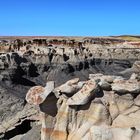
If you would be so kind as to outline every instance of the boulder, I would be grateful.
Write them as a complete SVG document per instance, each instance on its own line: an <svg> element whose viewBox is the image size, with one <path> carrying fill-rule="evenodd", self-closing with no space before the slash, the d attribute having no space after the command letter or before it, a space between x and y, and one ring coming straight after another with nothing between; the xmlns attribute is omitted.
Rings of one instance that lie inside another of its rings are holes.
<svg viewBox="0 0 140 140"><path fill-rule="evenodd" d="M93 95L94 97L100 90L100 89L97 83L94 81L88 80L90 81L87 81L84 85L81 90L80 90L70 98L68 99L67 104L70 105L83 105L89 102L92 97L93 99Z"/></svg>
<svg viewBox="0 0 140 140"><path fill-rule="evenodd" d="M136 93L136 94L140 92L140 82L138 82L138 81L134 79L135 80L129 79L131 80L120 80L114 81L114 83L112 85L112 90L116 92L124 94L129 93Z"/></svg>
<svg viewBox="0 0 140 140"><path fill-rule="evenodd" d="M53 91L54 87L54 81L49 81L46 85L46 87L38 86L37 86L30 88L28 92L27 93L26 98L27 102L31 104L38 105L44 102L47 96Z"/></svg>

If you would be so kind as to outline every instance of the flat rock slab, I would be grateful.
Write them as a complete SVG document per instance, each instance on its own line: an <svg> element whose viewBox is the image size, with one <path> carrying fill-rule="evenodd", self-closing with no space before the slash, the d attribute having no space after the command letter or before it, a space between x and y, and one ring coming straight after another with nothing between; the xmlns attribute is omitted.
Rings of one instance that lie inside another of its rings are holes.
<svg viewBox="0 0 140 140"><path fill-rule="evenodd" d="M120 93L124 94L127 93L139 93L140 91L140 82L139 82L136 80L119 80L115 81L112 85L112 90L117 92Z"/></svg>

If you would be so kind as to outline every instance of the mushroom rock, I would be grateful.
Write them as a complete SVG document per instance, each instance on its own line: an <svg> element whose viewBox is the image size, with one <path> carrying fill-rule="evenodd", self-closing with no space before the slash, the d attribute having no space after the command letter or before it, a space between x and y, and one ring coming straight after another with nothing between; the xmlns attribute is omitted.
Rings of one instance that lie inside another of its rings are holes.
<svg viewBox="0 0 140 140"><path fill-rule="evenodd" d="M45 92L45 88L41 86L36 86L31 88L30 88L28 92L27 93L26 97L26 101L31 104L38 105L43 102L43 100L40 95L44 93Z"/></svg>
<svg viewBox="0 0 140 140"><path fill-rule="evenodd" d="M47 96L53 91L54 87L54 81L49 81L46 85L46 87L38 86L37 86L30 88L26 95L26 99L28 103L36 105L38 105L44 102Z"/></svg>
<svg viewBox="0 0 140 140"><path fill-rule="evenodd" d="M63 93L67 95L67 96L71 96L75 93L81 88L83 87L81 86L83 86L85 82L83 81L84 82L80 81L79 83L79 78L76 78L72 79L68 81L64 84L58 87L54 90L54 93L56 93L56 96L59 96L60 93Z"/></svg>
<svg viewBox="0 0 140 140"><path fill-rule="evenodd" d="M89 102L90 99L98 93L100 89L97 83L94 81L88 80L90 81L87 81L84 85L81 90L80 90L70 98L68 99L67 104L70 105L83 105Z"/></svg>
<svg viewBox="0 0 140 140"><path fill-rule="evenodd" d="M87 81L81 81L77 78L70 80L58 87L54 88L54 82L48 80L46 87L36 86L29 90L26 96L26 100L30 103L34 104L38 104L40 108L42 128L41 131L41 140L97 140L95 139L102 140L139 140L140 134L140 125L139 121L140 119L139 94L138 90L139 82L136 78L132 78L128 80L124 80L121 76L114 76L115 78L107 80L100 75L100 77L92 78ZM109 90L103 83L111 85L111 87ZM123 84L127 86L127 90ZM117 83L118 88L115 87Z"/></svg>

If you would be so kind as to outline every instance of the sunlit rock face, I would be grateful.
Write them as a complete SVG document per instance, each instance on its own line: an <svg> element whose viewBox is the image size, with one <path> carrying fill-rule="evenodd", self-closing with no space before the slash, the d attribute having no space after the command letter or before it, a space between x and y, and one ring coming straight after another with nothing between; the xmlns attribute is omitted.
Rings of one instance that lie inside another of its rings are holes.
<svg viewBox="0 0 140 140"><path fill-rule="evenodd" d="M127 79L133 73L139 73L139 65L138 61L140 58L140 50L138 47L134 47L123 40L112 38L76 38L78 39L70 38L38 38L32 37L34 38L19 38L21 39L14 38L10 38L0 39L0 79L9 84L8 87L12 84L16 84L24 86L28 86L43 85L45 84L47 80L52 80L56 82L56 86L62 84L68 80L72 78L77 77L81 80L87 80L89 74L96 73L110 74L117 75L125 76Z"/></svg>
<svg viewBox="0 0 140 140"><path fill-rule="evenodd" d="M136 123L140 117L137 118L139 107L139 103L140 57L140 50L138 44L133 43L113 37L98 38L86 37L26 37L18 37L4 38L0 37L0 120L0 139L40 140L40 135L43 140L56 139L66 139L71 140L86 139L119 139L117 136L119 132L123 140L127 139L124 133L130 138L134 132L135 139L139 137L136 132L140 133ZM135 117L136 115L136 119L130 120Z"/></svg>
<svg viewBox="0 0 140 140"><path fill-rule="evenodd" d="M130 79L124 79L120 76L116 76L97 74L90 75L90 80L86 81L82 81L82 85L80 87L78 86L81 81L77 79L72 79L64 84L60 86L55 88L52 83L48 86L43 88L47 90L52 89L49 94L47 92L47 98L44 90L42 94L39 94L40 98L42 97L46 97L46 101L39 103L41 116L40 120L42 124L41 133L41 139L44 140L97 140L95 139L104 140L117 140L118 138L122 140L137 140L140 135L140 125L139 121L140 117L140 108L138 104L139 97L140 91L140 82L137 78L138 75L134 77L133 74ZM26 96L26 100L33 104L37 102L32 98L36 98L33 91L29 90ZM106 82L112 88L105 90L107 89L102 88L101 81ZM78 91L73 87L79 87ZM31 93L33 96L27 96ZM129 87L126 89L127 85Z"/></svg>

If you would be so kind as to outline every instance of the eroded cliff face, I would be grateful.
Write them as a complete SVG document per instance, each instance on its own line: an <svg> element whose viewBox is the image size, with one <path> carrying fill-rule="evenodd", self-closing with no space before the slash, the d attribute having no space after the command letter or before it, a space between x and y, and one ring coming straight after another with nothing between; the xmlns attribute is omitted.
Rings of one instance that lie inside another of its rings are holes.
<svg viewBox="0 0 140 140"><path fill-rule="evenodd" d="M57 139L57 134L60 138L60 132L65 139L73 139L73 136L86 133L83 132L86 128L89 136L89 128L80 127L89 119L90 121L90 111L94 119L94 108L101 108L101 110L108 110L107 106L93 99L95 98L100 99L104 97L108 98L106 102L111 101L115 98L121 100L120 98L125 97L119 95L114 89L113 82L105 83L105 91L103 86L102 88L99 83L90 83L94 85L86 94L89 95L89 100L80 102L88 102L85 104L79 105L77 102L72 105L65 105L73 101L72 95L74 98L85 83L80 82L78 86L76 82L74 90L71 90L71 86L67 86L69 80L75 78L79 78L80 81L86 81L89 80L89 74L102 73L100 74L109 75L120 76L126 79L129 79L133 73L139 74L139 67L140 51L139 47L129 43L123 40L119 40L114 38L82 38L78 39L70 38L42 38L24 38L16 39L18 38L6 39L0 39L0 93L1 98L0 107L1 114L0 115L0 138L5 138L9 139L17 135L18 139L27 139L32 135L32 139L40 140L39 130L40 132L39 126L40 122L35 122L36 118L41 118L41 123L44 119L45 128L41 131L47 133L47 139L51 139L53 134L55 139ZM45 87L47 81L55 81L55 86L53 90L58 89L59 85L63 89L63 93L57 90L58 95L52 91L50 95L46 97L44 101L40 104L40 108L44 110L39 116L39 107L28 104L25 99L27 91L32 87L37 86L41 86ZM119 125L119 129L112 130L110 126L112 127L113 123L111 115L102 115L106 117L106 121L103 117L103 124L110 121L107 128L105 127L100 127L101 124L92 129L101 129L101 132L111 131L111 133L117 133L121 130ZM92 93L92 88L95 87L99 90L95 91L99 96L90 98L90 92ZM19 125L24 126L28 125L30 127L23 129L26 131L21 133ZM133 100L137 97L138 93L133 96ZM113 118L116 118L116 113L113 112ZM88 114L85 117L80 114ZM92 127L96 124L92 122ZM19 133L14 133L15 131L19 131ZM107 92L106 89L107 84L108 85ZM60 121L63 117L64 121ZM62 122L66 122L65 123L61 125ZM24 132L26 135L22 136ZM60 124L56 122L61 122ZM77 134L72 134L77 132Z"/></svg>
<svg viewBox="0 0 140 140"><path fill-rule="evenodd" d="M136 48L133 46L123 42L122 40L108 39L94 38L96 39L83 39L83 41L67 40L55 40L43 41L46 39L34 39L30 41L17 39L10 42L12 44L7 44L7 45L11 45L11 49L5 51L6 44L3 45L0 57L0 63L1 79L4 81L10 81L14 83L26 86L40 85L44 84L46 80L54 80L64 79L64 81L61 80L55 83L61 84L66 81L73 76L81 78L83 77L88 78L88 74L93 73L99 72L109 74L117 74L121 71L127 69L125 68L130 68L135 61L140 59L140 51L138 47ZM74 46L70 46L68 42L74 42ZM48 43L52 43L49 46ZM18 48L14 48L15 45ZM81 76L82 73L85 76Z"/></svg>

